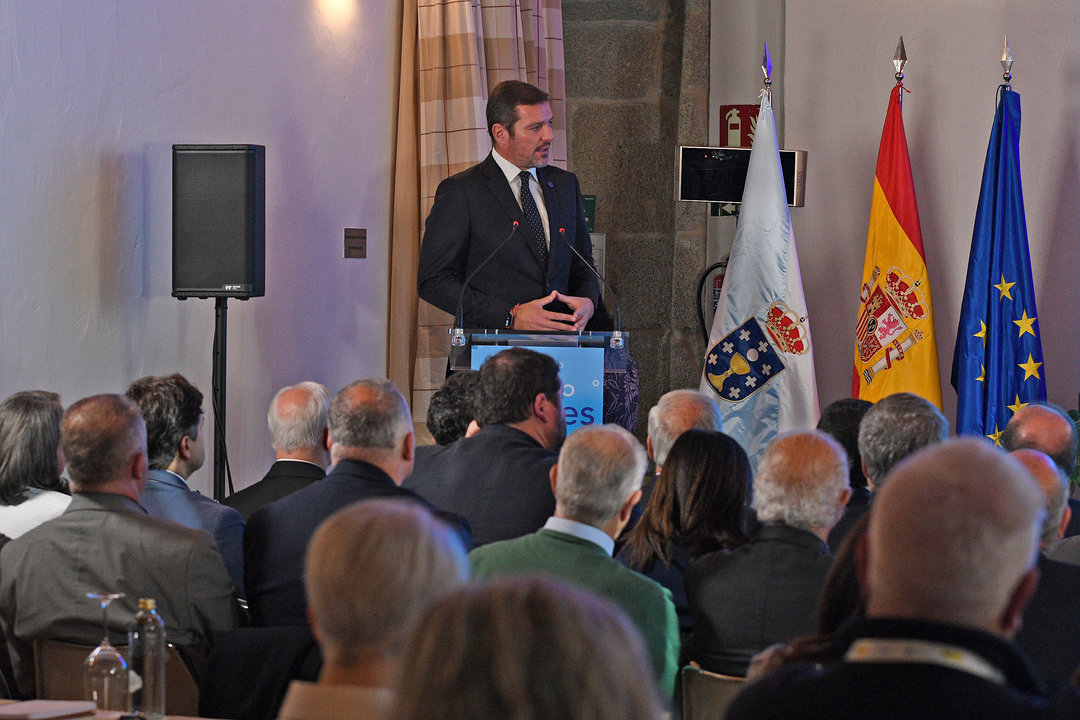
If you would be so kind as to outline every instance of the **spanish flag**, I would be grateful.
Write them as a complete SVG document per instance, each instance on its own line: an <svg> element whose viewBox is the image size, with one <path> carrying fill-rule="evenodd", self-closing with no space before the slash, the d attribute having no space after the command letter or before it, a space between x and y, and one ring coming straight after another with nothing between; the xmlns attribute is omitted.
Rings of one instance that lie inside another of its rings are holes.
<svg viewBox="0 0 1080 720"><path fill-rule="evenodd" d="M896 392L912 392L941 407L941 390L931 297L901 106L902 85L898 84L892 90L878 155L859 305L854 353L853 396L874 402Z"/></svg>

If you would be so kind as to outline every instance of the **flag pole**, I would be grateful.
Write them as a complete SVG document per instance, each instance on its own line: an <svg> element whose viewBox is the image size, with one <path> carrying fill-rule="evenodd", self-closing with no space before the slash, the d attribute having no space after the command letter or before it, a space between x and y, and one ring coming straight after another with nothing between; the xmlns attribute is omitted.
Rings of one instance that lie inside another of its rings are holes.
<svg viewBox="0 0 1080 720"><path fill-rule="evenodd" d="M1011 71L1014 60L1012 51L1007 39L1007 34L1005 34L1001 61L1001 65L1003 69L1003 79L1006 90L1012 90L1011 85L1012 76Z"/></svg>

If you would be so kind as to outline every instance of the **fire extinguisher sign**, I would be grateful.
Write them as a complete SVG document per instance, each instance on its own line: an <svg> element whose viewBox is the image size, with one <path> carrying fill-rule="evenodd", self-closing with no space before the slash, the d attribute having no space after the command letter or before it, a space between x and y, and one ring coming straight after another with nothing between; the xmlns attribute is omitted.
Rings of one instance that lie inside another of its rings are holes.
<svg viewBox="0 0 1080 720"><path fill-rule="evenodd" d="M727 147L752 147L754 134L756 128L759 105L749 104L742 104L738 105L720 105L720 145Z"/></svg>

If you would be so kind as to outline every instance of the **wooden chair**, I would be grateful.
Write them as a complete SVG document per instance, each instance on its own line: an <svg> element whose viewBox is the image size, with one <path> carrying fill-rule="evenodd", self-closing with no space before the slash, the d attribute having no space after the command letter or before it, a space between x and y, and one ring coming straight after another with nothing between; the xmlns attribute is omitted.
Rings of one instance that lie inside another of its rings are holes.
<svg viewBox="0 0 1080 720"><path fill-rule="evenodd" d="M84 661L95 647L48 639L37 638L33 640L36 696L40 699L75 700L85 699L83 672ZM166 714L173 715L198 716L198 684L173 644L168 644L165 678L166 686ZM117 646L117 650L126 657L127 646Z"/></svg>
<svg viewBox="0 0 1080 720"><path fill-rule="evenodd" d="M745 683L745 678L717 674L706 671L694 665L682 667L681 676L683 720L717 720L723 717L729 704L742 688Z"/></svg>

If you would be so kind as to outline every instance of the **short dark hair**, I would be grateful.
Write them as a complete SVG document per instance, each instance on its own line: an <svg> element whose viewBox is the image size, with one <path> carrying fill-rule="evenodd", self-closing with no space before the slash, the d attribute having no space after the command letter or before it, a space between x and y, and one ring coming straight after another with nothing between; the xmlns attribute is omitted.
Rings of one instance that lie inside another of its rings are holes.
<svg viewBox="0 0 1080 720"><path fill-rule="evenodd" d="M66 491L66 486L62 479L58 454L60 443L59 424L64 411L58 394L51 392L38 390L18 392L0 403L0 504L17 505L27 500L27 488Z"/></svg>
<svg viewBox="0 0 1080 720"><path fill-rule="evenodd" d="M126 392L126 397L136 403L146 424L149 468L154 469L166 469L175 457L183 437L197 439L203 394L178 372L169 376L147 376L134 381Z"/></svg>
<svg viewBox="0 0 1080 720"><path fill-rule="evenodd" d="M858 448L859 429L862 418L873 405L870 401L857 398L843 398L833 402L823 409L816 428L837 440L847 453L849 461L849 483L852 488L867 488L867 482L862 469L862 458Z"/></svg>
<svg viewBox="0 0 1080 720"><path fill-rule="evenodd" d="M556 360L548 356L525 348L515 347L501 351L485 360L480 369L474 400L477 422L484 427L491 425L521 422L529 418L531 406L537 395L542 393L554 402L558 402L558 394L561 387Z"/></svg>
<svg viewBox="0 0 1080 720"><path fill-rule="evenodd" d="M470 422L475 418L474 399L476 386L479 379L479 372L468 370L454 373L447 377L442 387L434 393L431 399L427 415L427 428L438 445L447 445L464 436Z"/></svg>
<svg viewBox="0 0 1080 720"><path fill-rule="evenodd" d="M91 489L109 482L135 454L145 449L145 426L137 406L122 396L109 394L92 396L76 402L67 410L60 424L60 438L69 474L76 489Z"/></svg>
<svg viewBox="0 0 1080 720"><path fill-rule="evenodd" d="M537 105L549 101L548 93L528 83L516 80L507 80L498 84L490 93L486 107L487 128L490 136L494 139L492 128L494 124L500 124L506 127L512 137L513 127L518 118L517 105Z"/></svg>

